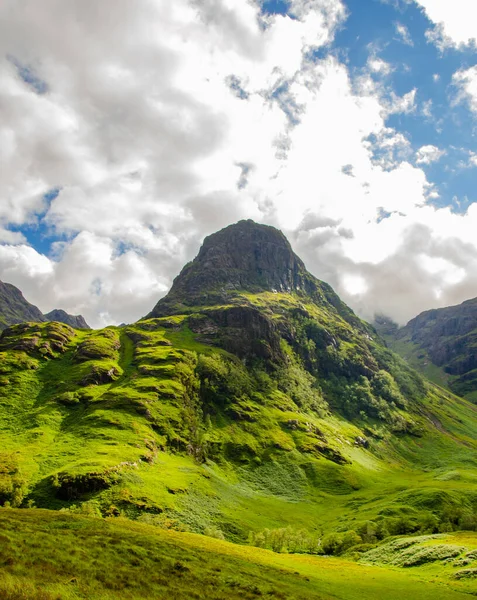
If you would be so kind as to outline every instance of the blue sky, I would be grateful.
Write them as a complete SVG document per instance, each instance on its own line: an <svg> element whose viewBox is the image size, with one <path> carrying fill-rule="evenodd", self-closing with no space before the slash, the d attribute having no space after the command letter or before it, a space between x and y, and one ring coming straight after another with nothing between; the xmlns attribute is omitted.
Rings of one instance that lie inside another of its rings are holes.
<svg viewBox="0 0 477 600"><path fill-rule="evenodd" d="M387 121L389 126L405 133L416 152L421 146L432 145L446 151L446 156L437 162L423 166L430 181L436 184L441 197L433 201L439 206L451 205L455 211L464 213L470 203L477 201L476 172L462 164L468 162L469 151L477 152L476 136L477 128L475 117L464 104L453 104L455 89L452 80L454 73L463 68L468 68L477 64L477 52L474 45L463 49L447 48L444 52L427 40L426 33L433 25L420 6L413 2L388 2L380 0L346 0L347 18L335 36L330 49L349 65L350 72L357 74L366 68L370 57L375 56L389 64L393 70L385 79L385 85L388 93L393 92L401 96L416 88L416 110L409 114L391 115ZM286 14L290 7L289 2L272 0L263 3L263 10L270 13ZM409 36L407 43L397 29L401 25L407 29ZM422 113L429 102L430 116Z"/></svg>
<svg viewBox="0 0 477 600"><path fill-rule="evenodd" d="M72 0L17 3L9 0L0 7L0 75L4 84L0 138L5 164L0 182L0 279L17 284L44 312L57 307L84 314L93 325L133 320L145 314L170 285L183 263L194 257L204 236L243 217L281 227L314 274L330 283L359 314L371 320L379 311L403 323L422 310L477 297L477 195L475 182L477 173L477 23L470 0L266 0L177 0L171 12L167 0L143 4L106 0L95 7Z"/></svg>

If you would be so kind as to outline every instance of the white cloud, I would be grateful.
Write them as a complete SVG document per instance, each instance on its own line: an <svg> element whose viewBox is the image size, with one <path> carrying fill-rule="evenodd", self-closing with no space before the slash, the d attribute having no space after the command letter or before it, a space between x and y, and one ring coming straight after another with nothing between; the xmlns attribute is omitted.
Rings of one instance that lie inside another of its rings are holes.
<svg viewBox="0 0 477 600"><path fill-rule="evenodd" d="M420 148L416 153L416 164L430 164L439 160L446 154L446 151L439 148L433 145L425 145Z"/></svg>
<svg viewBox="0 0 477 600"><path fill-rule="evenodd" d="M11 60L0 61L0 146L5 167L0 184L0 278L18 285L44 312L56 307L83 314L92 325L134 320L145 314L165 291L184 263L195 255L203 236L243 217L282 226L313 273L326 280L367 317L382 309L401 320L409 317L438 301L469 296L476 279L475 205L463 216L426 205L435 192L422 170L406 135L386 126L389 114L416 112L416 89L400 97L370 72L385 74L392 67L374 57L359 78L325 48L346 14L339 0L296 0L291 4L295 17L261 15L258 1L228 0L146 0L142 2L77 0L7 1L0 6L0 56L12 55L48 86L48 93L39 94L20 78ZM48 257L28 246L22 234L7 228L28 223L46 228L59 237ZM433 263L417 256L443 259L447 275L441 282ZM60 194L48 204L43 197L47 191L60 186ZM311 48L321 47L324 58L310 60ZM454 267L460 278L448 275Z"/></svg>
<svg viewBox="0 0 477 600"><path fill-rule="evenodd" d="M468 161L467 166L472 167L477 167L477 153L470 151L469 152L468 157Z"/></svg>
<svg viewBox="0 0 477 600"><path fill-rule="evenodd" d="M390 64L383 60L374 56L373 56L368 59L368 67L371 72L377 74L384 75L388 75L394 70Z"/></svg>
<svg viewBox="0 0 477 600"><path fill-rule="evenodd" d="M414 43L408 29L404 24L398 22L396 23L395 24L395 29L396 33L399 37L400 41L405 44L410 46L414 46Z"/></svg>
<svg viewBox="0 0 477 600"><path fill-rule="evenodd" d="M428 32L428 39L442 49L449 47L462 47L468 45L475 45L477 36L476 21L476 8L473 0L415 0L424 10L428 18L434 24L434 28Z"/></svg>
<svg viewBox="0 0 477 600"><path fill-rule="evenodd" d="M433 115L432 110L433 106L433 102L431 98L428 100L423 102L422 104L421 111L422 115L428 119L431 119Z"/></svg>
<svg viewBox="0 0 477 600"><path fill-rule="evenodd" d="M456 97L457 102L462 101L467 102L471 111L477 114L477 65L466 70L461 70L454 73L452 80L458 91L457 98Z"/></svg>

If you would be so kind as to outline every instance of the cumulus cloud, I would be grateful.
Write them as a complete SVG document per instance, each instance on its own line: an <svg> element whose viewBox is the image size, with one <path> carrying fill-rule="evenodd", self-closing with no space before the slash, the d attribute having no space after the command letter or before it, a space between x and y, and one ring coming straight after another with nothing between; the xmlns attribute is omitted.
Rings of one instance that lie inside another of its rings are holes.
<svg viewBox="0 0 477 600"><path fill-rule="evenodd" d="M427 145L420 147L416 154L416 164L430 164L439 160L446 154L446 151L439 148L433 145Z"/></svg>
<svg viewBox="0 0 477 600"><path fill-rule="evenodd" d="M462 300L477 293L472 273L475 269L475 211L472 204L464 216L426 205L435 190L419 166L436 158L426 145L416 154L407 136L387 125L389 115L416 112L416 89L400 97L382 83L389 65L370 62L364 72L354 74L327 47L347 13L340 0L292 0L291 16L262 14L258 0L144 0L138 4L125 0L43 0L5 1L0 7L0 57L0 77L0 147L5 167L0 186L0 278L18 285L44 312L56 307L83 314L93 326L132 321L148 312L186 261L194 257L204 236L240 218L251 218L283 228L313 273L329 282L368 319L381 310L400 321L453 296ZM36 227L55 241L46 256L27 244L24 226Z"/></svg>
<svg viewBox="0 0 477 600"><path fill-rule="evenodd" d="M469 150L468 157L468 161L466 166L471 167L477 167L477 153L470 151Z"/></svg>
<svg viewBox="0 0 477 600"><path fill-rule="evenodd" d="M428 39L437 45L442 50L449 47L460 47L476 44L477 33L475 25L475 6L473 2L469 0L454 0L451 2L448 0L415 0L423 9L428 18L435 26L428 31Z"/></svg>

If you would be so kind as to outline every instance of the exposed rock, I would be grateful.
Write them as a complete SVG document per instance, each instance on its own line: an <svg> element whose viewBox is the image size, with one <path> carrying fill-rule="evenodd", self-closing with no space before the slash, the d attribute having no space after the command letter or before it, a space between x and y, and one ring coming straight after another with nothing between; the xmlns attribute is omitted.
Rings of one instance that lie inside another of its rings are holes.
<svg viewBox="0 0 477 600"><path fill-rule="evenodd" d="M114 368L107 369L101 365L94 365L91 370L81 381L81 385L100 385L112 382L118 377L120 373Z"/></svg>
<svg viewBox="0 0 477 600"><path fill-rule="evenodd" d="M245 306L233 306L220 309L209 309L205 315L192 315L189 319L189 326L192 331L199 334L197 338L204 342L217 345L242 358L258 357L273 361L279 361L283 359L278 331L273 321L265 316L263 312L256 308Z"/></svg>
<svg viewBox="0 0 477 600"><path fill-rule="evenodd" d="M362 329L363 324L335 293L329 285L316 279L307 271L303 262L293 251L288 241L282 232L270 226L258 224L250 220L244 220L206 237L197 257L183 268L166 297L160 300L146 318L169 316L173 314L188 314L192 307L216 304L224 304L232 302L237 293L245 291L256 293L265 291L276 292L296 292L305 296L310 296L317 302L332 305L341 316Z"/></svg>
<svg viewBox="0 0 477 600"><path fill-rule="evenodd" d="M68 343L75 335L75 331L66 325L57 323L49 323L45 325L37 325L30 323L22 323L4 329L0 336L0 349L4 349L24 351L28 354L39 353L46 357L53 357L55 352L62 353L66 351Z"/></svg>

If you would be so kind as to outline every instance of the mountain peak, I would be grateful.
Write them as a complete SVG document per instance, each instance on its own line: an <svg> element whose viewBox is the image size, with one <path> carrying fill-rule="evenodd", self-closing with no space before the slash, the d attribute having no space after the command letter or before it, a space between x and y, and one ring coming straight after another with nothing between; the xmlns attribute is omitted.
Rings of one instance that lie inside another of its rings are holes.
<svg viewBox="0 0 477 600"><path fill-rule="evenodd" d="M200 305L204 303L224 302L237 291L246 291L254 293L266 291L282 292L303 291L313 292L316 287L300 258L294 253L289 242L282 232L271 226L259 224L251 220L242 220L206 237L196 258L185 266L176 278L168 295L160 301L149 316L157 316L169 311L167 307L176 302L188 305Z"/></svg>
<svg viewBox="0 0 477 600"><path fill-rule="evenodd" d="M0 281L0 331L12 325L27 322L37 322L56 321L64 323L76 328L90 329L89 326L81 315L73 316L60 309L56 309L46 314L42 314L39 308L31 304L24 298L23 294L18 288L11 284Z"/></svg>
<svg viewBox="0 0 477 600"><path fill-rule="evenodd" d="M145 318L161 317L173 314L187 313L192 307L220 305L234 303L241 293L279 292L296 293L308 297L319 304L328 304L347 320L361 327L361 323L350 309L342 302L329 285L317 279L307 271L303 262L293 251L289 242L283 233L274 227L257 223L251 220L242 220L206 237L196 258L185 266L175 279L169 293L157 303L153 309Z"/></svg>
<svg viewBox="0 0 477 600"><path fill-rule="evenodd" d="M22 293L18 288L11 284L0 281L0 330L13 324L29 321L36 322L42 322L46 320L39 308L29 303L24 297Z"/></svg>
<svg viewBox="0 0 477 600"><path fill-rule="evenodd" d="M201 286L205 283L203 279L204 274L209 282L216 284L222 282L231 288L244 289L252 291L263 291L267 290L288 291L299 289L305 269L303 262L294 253L290 244L282 232L273 227L256 223L251 220L242 220L206 237L194 263L202 267L205 272L200 274ZM194 287L196 277L188 276L189 287Z"/></svg>

